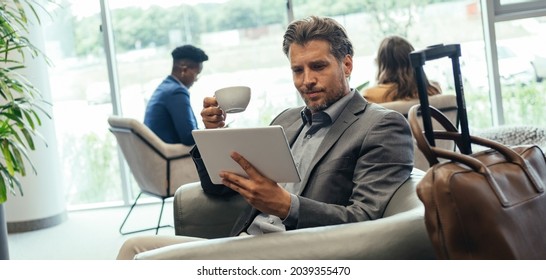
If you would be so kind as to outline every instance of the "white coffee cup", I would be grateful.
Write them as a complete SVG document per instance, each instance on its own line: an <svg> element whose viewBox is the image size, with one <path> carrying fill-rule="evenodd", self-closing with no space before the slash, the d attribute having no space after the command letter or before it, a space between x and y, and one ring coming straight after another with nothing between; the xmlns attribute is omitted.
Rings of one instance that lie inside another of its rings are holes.
<svg viewBox="0 0 546 280"><path fill-rule="evenodd" d="M226 87L215 91L215 96L219 106L221 108L227 113L236 113L244 111L248 105L251 97L251 89L246 86L232 86L230 87Z"/></svg>

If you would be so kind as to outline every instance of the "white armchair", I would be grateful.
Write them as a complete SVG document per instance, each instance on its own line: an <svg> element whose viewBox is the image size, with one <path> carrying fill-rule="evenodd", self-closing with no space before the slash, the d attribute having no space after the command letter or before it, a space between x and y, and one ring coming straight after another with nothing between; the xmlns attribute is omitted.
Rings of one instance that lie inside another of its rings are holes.
<svg viewBox="0 0 546 280"><path fill-rule="evenodd" d="M119 229L121 234L126 234L155 229L157 234L158 230L161 226L161 219L164 203L166 198L173 197L176 190L182 185L191 182L200 181L193 161L189 153L192 147L181 144L169 144L164 142L144 124L134 119L112 116L107 119L110 125L110 131L114 134L131 171L141 191L135 200L123 222ZM142 229L128 232L124 232L123 228L132 211L142 194L147 194L161 199L162 203L158 223L156 227Z"/></svg>

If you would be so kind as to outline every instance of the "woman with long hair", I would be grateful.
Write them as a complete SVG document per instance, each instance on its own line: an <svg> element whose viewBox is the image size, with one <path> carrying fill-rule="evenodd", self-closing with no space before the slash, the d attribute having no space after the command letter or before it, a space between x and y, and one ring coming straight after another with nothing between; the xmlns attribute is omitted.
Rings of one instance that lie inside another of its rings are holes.
<svg viewBox="0 0 546 280"><path fill-rule="evenodd" d="M379 47L376 59L378 70L376 78L376 85L364 90L363 95L369 102L378 103L389 102L399 100L408 100L418 98L418 94L417 83L414 75L414 71L410 63L409 54L415 49L405 38L398 36L390 36L383 39ZM440 94L441 90L438 84L434 84L428 81L425 76L427 87L428 95L433 95Z"/></svg>

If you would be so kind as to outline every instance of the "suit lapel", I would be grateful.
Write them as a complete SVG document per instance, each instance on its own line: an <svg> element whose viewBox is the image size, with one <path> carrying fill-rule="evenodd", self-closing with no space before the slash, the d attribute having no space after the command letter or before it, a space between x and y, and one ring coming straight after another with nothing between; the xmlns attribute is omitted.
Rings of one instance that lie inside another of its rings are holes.
<svg viewBox="0 0 546 280"><path fill-rule="evenodd" d="M316 167L317 164L339 139L346 129L351 126L354 122L358 120L366 108L368 104L357 91L354 96L333 124L318 149L310 164L310 166L307 173L303 179L302 184L303 188L300 188L300 194L306 189L310 174L311 174Z"/></svg>

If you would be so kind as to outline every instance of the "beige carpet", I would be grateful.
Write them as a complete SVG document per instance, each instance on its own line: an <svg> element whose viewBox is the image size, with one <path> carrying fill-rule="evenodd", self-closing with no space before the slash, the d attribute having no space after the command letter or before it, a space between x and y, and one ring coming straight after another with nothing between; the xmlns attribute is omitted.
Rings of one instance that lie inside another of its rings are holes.
<svg viewBox="0 0 546 280"><path fill-rule="evenodd" d="M10 259L15 260L112 260L116 258L118 250L124 241L132 236L143 235L155 235L155 230L122 236L118 230L130 207L119 207L102 209L73 211L68 213L68 219L62 224L45 229L23 233L9 234L8 238ZM127 231L156 226L161 204L137 205L123 230ZM172 202L167 202L165 206L162 219L162 225L168 224L173 225ZM174 228L168 227L159 230L159 235L174 235Z"/></svg>

